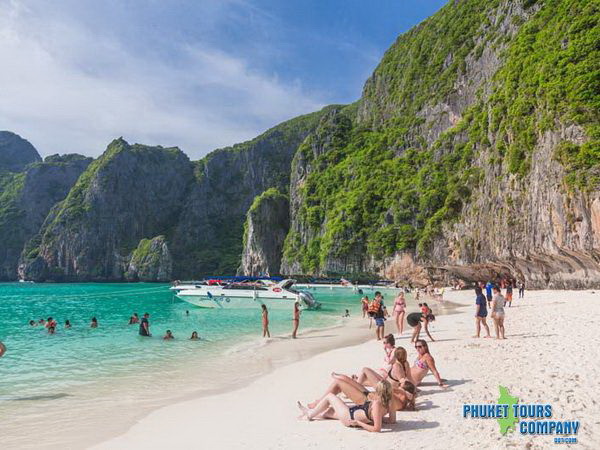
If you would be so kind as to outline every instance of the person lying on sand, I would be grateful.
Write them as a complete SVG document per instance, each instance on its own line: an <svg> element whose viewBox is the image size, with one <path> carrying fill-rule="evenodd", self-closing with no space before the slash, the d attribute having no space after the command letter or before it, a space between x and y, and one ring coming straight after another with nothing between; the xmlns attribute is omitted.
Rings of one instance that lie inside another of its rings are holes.
<svg viewBox="0 0 600 450"><path fill-rule="evenodd" d="M362 393L362 400L353 406L349 406L340 398L332 393L328 393L315 407L310 409L304 406L299 401L297 404L302 413L301 418L305 418L310 421L317 419L338 419L345 427L360 427L371 432L380 432L384 423L396 423L396 413L391 405L393 401L392 388L389 382L382 381L377 384L374 394L367 391ZM349 381L355 381L350 378L346 377Z"/></svg>
<svg viewBox="0 0 600 450"><path fill-rule="evenodd" d="M406 380L413 384L410 365L407 360L407 352L403 347L399 347L394 350L393 355L392 364L389 370L386 371L382 369L376 371L368 367L364 367L355 378L358 383L374 387L376 383L386 378L391 383L394 388L399 386Z"/></svg>
<svg viewBox="0 0 600 450"><path fill-rule="evenodd" d="M324 393L319 399L307 404L308 408L314 409L328 394L337 395L341 393L353 402L357 404L362 404L367 400L370 393L366 385L358 383L357 381L345 375L333 372L331 376L333 380ZM396 387L392 387L393 399L391 409L398 411L410 409L414 410L415 399L416 395L416 387L411 383L406 380ZM383 380L378 380L371 386L376 387L378 383Z"/></svg>
<svg viewBox="0 0 600 450"><path fill-rule="evenodd" d="M448 386L444 383L445 379L442 379L435 365L435 361L429 351L428 346L425 340L420 339L415 342L415 347L419 355L415 361L415 365L411 369L411 376L416 386L419 386L423 379L430 370L437 380L440 387L447 388Z"/></svg>

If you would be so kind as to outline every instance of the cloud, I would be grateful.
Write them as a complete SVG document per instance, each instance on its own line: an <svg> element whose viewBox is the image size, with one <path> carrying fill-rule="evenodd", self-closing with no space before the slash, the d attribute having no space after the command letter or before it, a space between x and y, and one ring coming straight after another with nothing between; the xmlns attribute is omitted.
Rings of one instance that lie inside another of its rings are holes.
<svg viewBox="0 0 600 450"><path fill-rule="evenodd" d="M179 146L193 158L198 158L212 149L248 139L281 121L320 108L321 102L305 93L300 82L283 82L276 76L253 69L250 59L224 51L199 35L192 39L183 39L174 31L169 35L153 35L146 39L138 34L146 29L132 29L139 37L119 33L136 15L116 15L113 29L98 30L89 21L72 14L67 1L62 9L48 3L12 1L0 10L0 59L3 63L0 73L0 128L15 131L31 141L42 154L76 152L92 155L99 155L112 138L122 136L132 142ZM227 11L211 2L212 7L204 25L215 30ZM238 16L243 3L235 2ZM109 9L120 7L118 2L111 5ZM104 18L104 23L110 23L110 15Z"/></svg>

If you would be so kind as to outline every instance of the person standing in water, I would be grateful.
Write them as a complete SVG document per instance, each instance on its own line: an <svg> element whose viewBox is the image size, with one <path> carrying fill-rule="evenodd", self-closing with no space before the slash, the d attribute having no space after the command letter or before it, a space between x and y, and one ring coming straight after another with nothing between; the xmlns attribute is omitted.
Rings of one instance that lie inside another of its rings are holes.
<svg viewBox="0 0 600 450"><path fill-rule="evenodd" d="M394 304L393 315L395 316L395 320L397 328L399 335L403 335L403 329L406 305L405 296L403 291L401 291L396 298Z"/></svg>
<svg viewBox="0 0 600 450"><path fill-rule="evenodd" d="M487 304L486 299L483 294L481 287L477 286L475 287L476 299L476 312L475 316L476 320L476 335L472 337L480 338L481 324L485 328L486 332L486 338L490 338L490 332L489 327L486 321L487 313Z"/></svg>
<svg viewBox="0 0 600 450"><path fill-rule="evenodd" d="M98 326L98 322L96 317L93 317L91 320L91 322L90 327L93 328L97 328Z"/></svg>
<svg viewBox="0 0 600 450"><path fill-rule="evenodd" d="M271 338L270 334L268 326L269 326L268 311L268 310L265 304L261 304L262 312L262 316L263 338L266 337Z"/></svg>
<svg viewBox="0 0 600 450"><path fill-rule="evenodd" d="M494 287L493 291L494 293L492 304L492 317L494 321L496 335L496 339L506 339L504 326L505 310L504 312L505 298L501 294L500 287Z"/></svg>
<svg viewBox="0 0 600 450"><path fill-rule="evenodd" d="M292 339L296 339L297 335L297 331L299 326L300 315L301 313L298 302L295 302L294 304L293 317L292 322L293 320L293 326Z"/></svg>
<svg viewBox="0 0 600 450"><path fill-rule="evenodd" d="M149 327L150 327L149 322L149 314L145 313L140 323L139 331L139 335L142 336L146 337L150 337L151 335Z"/></svg>
<svg viewBox="0 0 600 450"><path fill-rule="evenodd" d="M69 329L71 328L71 324L69 320L66 320L64 326L65 329Z"/></svg>

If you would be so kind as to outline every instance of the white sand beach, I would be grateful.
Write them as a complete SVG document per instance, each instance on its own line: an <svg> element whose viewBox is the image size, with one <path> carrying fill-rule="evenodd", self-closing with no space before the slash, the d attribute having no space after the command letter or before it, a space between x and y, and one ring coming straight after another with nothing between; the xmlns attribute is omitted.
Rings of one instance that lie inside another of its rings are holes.
<svg viewBox="0 0 600 450"><path fill-rule="evenodd" d="M431 330L436 342L429 345L442 377L447 378L450 389L440 389L431 375L426 376L417 401L417 412L399 412L397 424L384 428L382 434L344 427L337 421L299 421L296 400L310 401L320 395L330 381L330 372L354 373L363 366L380 367L382 362L381 343L371 340L355 346L338 348L277 369L242 388L225 393L181 402L157 410L142 419L124 434L98 445L98 449L173 448L347 448L387 449L407 446L414 448L545 448L553 446L553 436L526 436L516 432L502 437L495 419L463 419L462 403L492 403L498 400L498 386L503 385L523 403L552 403L554 420L580 420L582 425L577 436L580 448L600 448L600 336L600 291L528 291L524 300L514 299L512 308L507 308L506 322L507 340L474 339L474 296L472 292L447 292L445 298L463 305L458 314L439 316ZM416 354L407 331L398 344L408 349L410 362Z"/></svg>

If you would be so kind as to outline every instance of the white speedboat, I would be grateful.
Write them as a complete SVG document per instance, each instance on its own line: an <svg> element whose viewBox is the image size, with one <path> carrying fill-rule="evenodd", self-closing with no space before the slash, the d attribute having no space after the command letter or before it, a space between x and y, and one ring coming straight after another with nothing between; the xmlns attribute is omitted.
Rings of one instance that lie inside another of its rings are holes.
<svg viewBox="0 0 600 450"><path fill-rule="evenodd" d="M287 279L277 283L261 280L253 282L234 282L226 284L195 284L189 289L178 290L176 296L180 299L196 306L207 308L243 308L260 307L263 303L268 307L292 307L295 302L299 302L302 307L310 309L317 309L320 305L310 293L291 288L296 280Z"/></svg>

